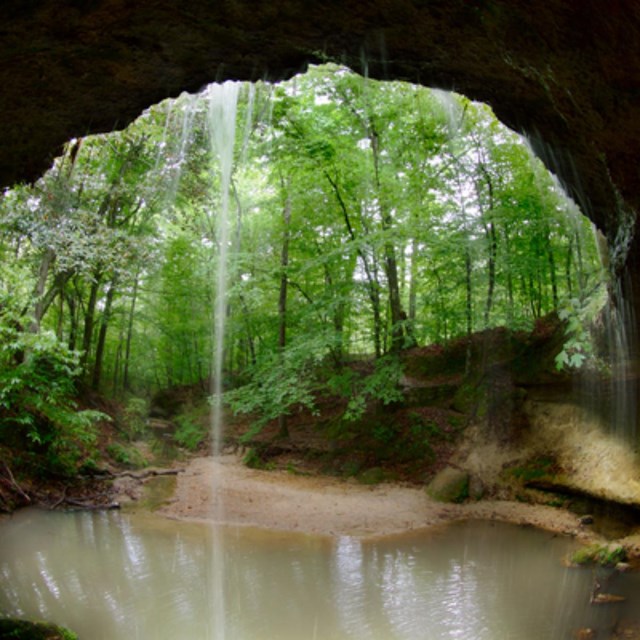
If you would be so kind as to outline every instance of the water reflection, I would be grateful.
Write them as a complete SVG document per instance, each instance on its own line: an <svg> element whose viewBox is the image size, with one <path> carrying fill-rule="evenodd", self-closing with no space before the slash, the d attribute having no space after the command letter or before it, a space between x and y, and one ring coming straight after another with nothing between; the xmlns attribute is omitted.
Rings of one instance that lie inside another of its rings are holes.
<svg viewBox="0 0 640 640"><path fill-rule="evenodd" d="M365 543L352 538L330 539L244 530L228 530L224 536L226 563L224 579L226 634L235 640L410 640L514 640L565 639L578 627L598 627L604 638L618 617L638 616L639 576L617 576L607 589L632 597L628 604L597 608L588 604L593 578L590 570L565 570L558 561L572 543L537 531L484 523L467 523L417 535ZM36 510L21 512L0 527L0 610L3 614L51 619L75 629L81 637L100 640L185 638L204 640L214 638L215 621L211 621L212 595L209 585L210 534L207 528L150 517L134 517L116 513L88 514L43 513Z"/></svg>

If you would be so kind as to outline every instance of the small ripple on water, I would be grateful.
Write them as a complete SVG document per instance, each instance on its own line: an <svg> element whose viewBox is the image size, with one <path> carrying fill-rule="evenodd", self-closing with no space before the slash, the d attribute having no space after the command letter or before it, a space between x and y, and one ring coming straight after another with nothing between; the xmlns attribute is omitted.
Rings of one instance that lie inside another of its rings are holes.
<svg viewBox="0 0 640 640"><path fill-rule="evenodd" d="M364 543L351 537L309 544L310 537L239 530L225 537L226 575L225 623L227 636L236 640L298 640L302 637L330 640L565 640L577 627L594 627L603 634L612 627L613 608L590 606L588 601L593 577L590 570L565 570L559 561L573 543L536 531L487 523L466 523L431 532ZM174 637L207 638L213 634L207 578L209 531L204 527L125 515L91 516L94 526L76 526L87 515L31 512L18 514L0 527L0 610L10 615L53 619L76 630L81 637L114 640L129 637L145 639ZM638 619L640 575L614 575L606 589L630 596L630 601L615 609L615 614ZM96 538L105 546L95 547Z"/></svg>

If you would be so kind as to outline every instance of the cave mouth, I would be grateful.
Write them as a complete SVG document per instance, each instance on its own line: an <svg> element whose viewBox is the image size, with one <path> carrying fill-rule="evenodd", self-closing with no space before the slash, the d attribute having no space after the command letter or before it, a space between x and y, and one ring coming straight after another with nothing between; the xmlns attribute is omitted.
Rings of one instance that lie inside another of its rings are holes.
<svg viewBox="0 0 640 640"><path fill-rule="evenodd" d="M380 355L411 344L439 343L496 326L530 330L543 316L556 311L576 325L557 366L578 368L594 354L587 327L604 304L607 277L602 267L603 241L520 136L500 123L488 107L459 95L397 81L377 81L334 64L315 67L282 83L244 83L240 85L232 189L231 249L269 256L273 272L292 272L270 283L303 308L313 308L337 333L316 348ZM148 279L158 291L170 283L172 274L150 265L182 261L185 280L205 298L212 292L197 278L212 277L217 240L217 213L221 204L218 167L210 142L211 107L206 90L157 103L123 131L72 140L47 174L33 187L6 191L5 212L13 206L24 213L24 225L15 229L40 257L40 269L31 276L45 303L35 303L36 322L54 327L71 348L83 348L86 367L95 357L92 384L127 387L136 368L129 358L166 351L161 335L135 345L135 305L161 303L138 296ZM234 265L239 297L234 304L245 308L252 287L264 288L257 265ZM206 357L192 355L193 361L165 379L168 385L206 378ZM200 299L194 307L203 319L196 342L207 353L211 313ZM264 342L276 346L275 319L284 303L273 298L265 308L272 325ZM256 335L236 336L245 363L256 360ZM184 315L185 325L195 311L182 308L171 312ZM187 263L187 246L202 264ZM127 335L125 355L118 340ZM140 242L155 248L133 249ZM298 250L297 258L283 257ZM100 259L87 253L102 252Z"/></svg>
<svg viewBox="0 0 640 640"><path fill-rule="evenodd" d="M639 54L638 7L630 0L623 0L605 16L591 3L550 2L534 12L528 3L497 0L477 5L459 1L440 3L369 3L365 6L310 5L292 0L275 3L243 3L215 5L197 0L184 9L162 0L150 7L144 4L124 7L118 2L96 2L85 5L45 2L26 6L9 4L0 49L6 62L0 71L3 89L0 101L6 127L0 157L0 183L4 186L39 177L62 144L71 138L124 126L149 105L185 90L195 91L212 80L286 79L311 64L333 59L378 79L399 79L457 91L491 105L502 122L529 136L538 153L614 246L618 231L638 208L638 180L635 163L640 135L636 73Z"/></svg>

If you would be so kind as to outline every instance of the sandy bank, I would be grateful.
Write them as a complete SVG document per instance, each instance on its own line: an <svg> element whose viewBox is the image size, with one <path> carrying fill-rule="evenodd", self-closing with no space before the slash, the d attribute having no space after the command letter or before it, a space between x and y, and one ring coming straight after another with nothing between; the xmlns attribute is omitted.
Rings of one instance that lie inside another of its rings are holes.
<svg viewBox="0 0 640 640"><path fill-rule="evenodd" d="M402 533L460 519L492 519L533 526L586 539L592 537L588 528L581 527L578 516L556 508L501 501L484 501L461 505L441 504L430 499L421 488L387 484L364 486L355 482L325 477L304 477L278 471L263 471L246 468L234 455L217 458L197 458L191 461L184 473L179 474L175 494L171 503L159 512L170 518L190 520L215 520L221 523L335 536L342 535L369 537ZM217 489L215 500L221 500L223 508L214 510L214 485Z"/></svg>

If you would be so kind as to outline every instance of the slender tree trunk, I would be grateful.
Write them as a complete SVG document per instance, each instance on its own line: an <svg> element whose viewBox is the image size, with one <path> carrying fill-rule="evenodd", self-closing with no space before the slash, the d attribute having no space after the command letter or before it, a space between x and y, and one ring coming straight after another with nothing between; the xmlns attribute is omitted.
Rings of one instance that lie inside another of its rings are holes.
<svg viewBox="0 0 640 640"><path fill-rule="evenodd" d="M466 332L468 336L471 336L473 329L473 307L472 300L473 296L472 277L472 263L470 251L468 247L465 247L464 255L465 265L465 305L466 327Z"/></svg>
<svg viewBox="0 0 640 640"><path fill-rule="evenodd" d="M124 323L121 321L120 326L119 335L114 360L112 382L113 395L117 395L120 382L120 371L122 364L122 356L123 358L122 349L125 338L125 332Z"/></svg>
<svg viewBox="0 0 640 640"><path fill-rule="evenodd" d="M58 314L56 330L56 335L57 339L61 342L63 338L64 318L64 299L63 290L60 290Z"/></svg>
<svg viewBox="0 0 640 640"><path fill-rule="evenodd" d="M46 310L45 291L46 285L50 270L55 260L55 250L48 248L43 255L41 260L36 283L34 290L34 294L35 302L32 321L29 327L29 331L35 334L39 333L42 319Z"/></svg>
<svg viewBox="0 0 640 640"><path fill-rule="evenodd" d="M414 328L417 317L417 292L418 270L418 262L417 257L419 246L418 241L414 234L411 246L411 256L409 277L408 316L409 326Z"/></svg>
<svg viewBox="0 0 640 640"><path fill-rule="evenodd" d="M123 374L123 388L126 392L130 390L130 375L129 371L133 330L139 283L140 269L138 269L134 281L130 308L128 316L126 337Z"/></svg>
<svg viewBox="0 0 640 640"><path fill-rule="evenodd" d="M376 276L368 273L368 292L371 304L374 324L374 350L376 358L381 358L383 351L383 327L380 294L380 286ZM377 269L373 269L373 274L377 274Z"/></svg>
<svg viewBox="0 0 640 640"><path fill-rule="evenodd" d="M76 345L78 333L78 316L76 300L71 292L67 291L64 296L69 312L69 332L67 344L69 349L73 352L76 348Z"/></svg>
<svg viewBox="0 0 640 640"><path fill-rule="evenodd" d="M577 231L575 234L577 266L576 267L577 271L577 279L580 301L582 302L584 298L587 280L584 268L582 249L582 241L580 236Z"/></svg>
<svg viewBox="0 0 640 640"><path fill-rule="evenodd" d="M244 296L240 293L239 299L243 310L243 314L245 330L245 341L247 346L247 350L249 354L249 360L252 366L257 363L255 348L255 341L251 325L249 321L250 315Z"/></svg>
<svg viewBox="0 0 640 640"><path fill-rule="evenodd" d="M389 306L391 318L391 351L398 352L405 346L404 341L405 334L404 327L406 316L402 308L395 246L389 237L384 243L384 265L388 288ZM389 233L393 226L393 219L391 213L384 203L380 174L380 158L379 137L373 123L368 121L368 134L371 146L374 170L375 183L380 210L383 232Z"/></svg>
<svg viewBox="0 0 640 640"><path fill-rule="evenodd" d="M98 293L101 285L102 275L100 272L96 272L92 281L87 306L85 311L82 347L83 352L81 360L82 367L86 372L90 353L93 340L95 313L96 306L98 298Z"/></svg>
<svg viewBox="0 0 640 640"><path fill-rule="evenodd" d="M375 356L378 358L382 355L382 322L380 298L380 288L376 274L377 272L376 265L371 266L366 253L361 247L358 247L356 252L361 262L366 277L367 285L367 295L371 304L373 319L373 336ZM350 242L355 243L357 239L346 204L343 198L338 184L326 170L324 174L332 188L343 216L348 233Z"/></svg>
<svg viewBox="0 0 640 640"><path fill-rule="evenodd" d="M495 226L492 221L485 228L489 248L488 271L488 277L487 294L484 317L484 324L486 328L489 325L490 315L493 305L494 295L496 280L496 267L497 245L497 238Z"/></svg>
<svg viewBox="0 0 640 640"><path fill-rule="evenodd" d="M477 203L479 207L487 241L488 251L488 272L487 295L485 304L484 321L485 328L489 325L490 316L493 304L494 295L496 280L496 261L498 244L495 226L493 219L494 199L494 191L492 178L483 160L477 167L480 172L487 189L487 202L483 197L480 181L476 180L475 187Z"/></svg>
<svg viewBox="0 0 640 640"><path fill-rule="evenodd" d="M542 299L541 277L538 269L538 276L535 282L532 273L529 274L529 295L531 308L534 319L541 318Z"/></svg>
<svg viewBox="0 0 640 640"><path fill-rule="evenodd" d="M93 370L92 387L94 390L98 390L100 385L102 373L105 346L107 333L111 317L112 307L116 290L117 278L113 277L106 294L105 304L100 325L96 347L95 358Z"/></svg>
<svg viewBox="0 0 640 640"><path fill-rule="evenodd" d="M434 275L436 280L437 286L436 292L437 302L436 316L437 320L437 332L436 341L447 341L449 338L448 312L445 302L445 296L443 282L442 278L438 269L434 269Z"/></svg>
<svg viewBox="0 0 640 640"><path fill-rule="evenodd" d="M510 238L506 224L503 230L504 234L504 239L503 252L506 257L506 268L507 290L508 305L507 316L509 326L512 326L513 322L515 306L514 303L514 288L512 270L512 264Z"/></svg>
<svg viewBox="0 0 640 640"><path fill-rule="evenodd" d="M385 269L389 291L389 300L391 319L391 349L394 353L400 351L404 346L404 324L406 317L402 309L396 257L395 253L395 249L391 243L385 243Z"/></svg>
<svg viewBox="0 0 640 640"><path fill-rule="evenodd" d="M343 338L344 326L345 302L341 299L332 306L332 322L336 338L336 343L331 349L331 354L335 367L339 370L343 365L344 356L343 349ZM326 262L324 265L324 283L327 294L331 296L334 289L334 284L331 272Z"/></svg>
<svg viewBox="0 0 640 640"><path fill-rule="evenodd" d="M281 272L278 305L279 326L278 337L278 346L282 358L286 347L287 331L287 307L289 253L291 210L291 201L289 185L289 180L284 186L286 192L286 199L283 210L283 232L280 265ZM289 437L289 435L286 415L284 413L279 416L279 433L281 437Z"/></svg>
<svg viewBox="0 0 640 640"><path fill-rule="evenodd" d="M571 299L573 296L573 282L572 277L573 255L573 241L574 239L572 235L569 235L567 253L565 261L565 279L567 290L568 297Z"/></svg>
<svg viewBox="0 0 640 640"><path fill-rule="evenodd" d="M545 234L545 238L546 250L549 267L549 272L552 290L553 309L557 309L559 305L558 289L556 268L555 259L551 242L550 233L549 229L547 227Z"/></svg>

